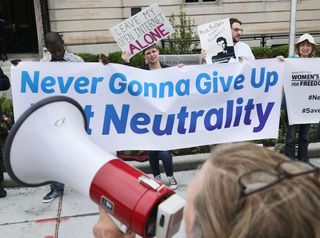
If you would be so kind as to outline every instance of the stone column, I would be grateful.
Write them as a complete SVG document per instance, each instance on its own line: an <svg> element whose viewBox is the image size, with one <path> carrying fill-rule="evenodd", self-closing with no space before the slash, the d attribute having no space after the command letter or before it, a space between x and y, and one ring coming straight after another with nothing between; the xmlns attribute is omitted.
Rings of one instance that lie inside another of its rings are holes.
<svg viewBox="0 0 320 238"><path fill-rule="evenodd" d="M37 34L38 43L38 47L39 57L42 57L42 50L44 46L44 31L43 27L42 14L41 9L40 0L33 0L34 4L34 8L36 24Z"/></svg>

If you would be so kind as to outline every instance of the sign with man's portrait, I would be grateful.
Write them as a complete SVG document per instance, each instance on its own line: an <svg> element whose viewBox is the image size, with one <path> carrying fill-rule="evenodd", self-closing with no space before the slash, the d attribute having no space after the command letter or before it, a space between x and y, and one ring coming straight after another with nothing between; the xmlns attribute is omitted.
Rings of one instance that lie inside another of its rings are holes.
<svg viewBox="0 0 320 238"><path fill-rule="evenodd" d="M219 21L216 21L198 26L198 32L200 40L201 48L205 50L207 55L206 61L208 64L215 63L225 63L229 62L231 58L235 58L232 36L229 19L224 19Z"/></svg>

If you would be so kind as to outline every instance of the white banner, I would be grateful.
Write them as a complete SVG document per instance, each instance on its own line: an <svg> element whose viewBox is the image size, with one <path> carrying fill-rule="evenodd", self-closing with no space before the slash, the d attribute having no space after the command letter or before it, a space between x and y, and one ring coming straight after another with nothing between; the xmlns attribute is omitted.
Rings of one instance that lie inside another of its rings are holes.
<svg viewBox="0 0 320 238"><path fill-rule="evenodd" d="M290 125L295 124L299 124L318 123L320 119L320 59L319 58L289 58L285 60L284 87L285 95L288 115L289 123Z"/></svg>
<svg viewBox="0 0 320 238"><path fill-rule="evenodd" d="M16 119L32 104L43 98L55 95L64 95L72 97L82 105L86 113L89 125L88 132L94 142L109 151L122 150L167 150L179 148L238 141L244 141L268 138L277 138L278 132L282 82L283 64L279 64L276 60L258 60L253 62L212 65L201 65L185 66L181 68L173 67L157 70L148 71L123 65L113 64L104 65L97 63L21 62L17 67L12 66L12 88L14 107L14 112Z"/></svg>
<svg viewBox="0 0 320 238"><path fill-rule="evenodd" d="M110 30L118 45L123 52L129 52L131 56L138 53L144 49L154 44L163 38L168 36L172 34L174 30L165 16L161 11L157 4L154 4L149 7L113 27Z"/></svg>

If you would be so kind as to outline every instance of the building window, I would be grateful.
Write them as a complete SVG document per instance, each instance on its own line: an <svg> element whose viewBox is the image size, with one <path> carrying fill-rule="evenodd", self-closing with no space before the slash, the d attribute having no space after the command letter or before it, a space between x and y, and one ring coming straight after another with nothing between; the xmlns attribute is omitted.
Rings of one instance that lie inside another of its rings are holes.
<svg viewBox="0 0 320 238"><path fill-rule="evenodd" d="M132 8L131 9L131 16L132 16L140 12L141 11L141 7L134 7Z"/></svg>
<svg viewBox="0 0 320 238"><path fill-rule="evenodd" d="M217 2L217 0L185 0L185 3L200 3L213 2Z"/></svg>

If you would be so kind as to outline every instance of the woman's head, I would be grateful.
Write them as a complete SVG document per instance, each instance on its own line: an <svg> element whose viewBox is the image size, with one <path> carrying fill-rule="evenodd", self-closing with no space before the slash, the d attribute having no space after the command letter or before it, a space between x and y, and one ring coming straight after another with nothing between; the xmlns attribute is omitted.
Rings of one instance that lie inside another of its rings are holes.
<svg viewBox="0 0 320 238"><path fill-rule="evenodd" d="M312 57L315 55L315 50L316 44L312 35L311 35L307 33L301 36L296 44L296 46L297 54L301 57L305 58Z"/></svg>
<svg viewBox="0 0 320 238"><path fill-rule="evenodd" d="M190 237L235 237L239 238L244 237L248 238L253 237L300 237L304 234L309 234L304 237L316 237L315 227L320 226L320 197L319 186L315 183L314 179L306 176L302 176L285 180L278 184L265 190L246 196L241 195L242 189L239 183L239 177L246 173L257 169L274 171L274 169L280 161L287 160L285 157L273 151L248 143L238 143L219 146L212 152L212 159L208 160L202 167L197 177L188 190L188 202L186 206L186 230Z"/></svg>
<svg viewBox="0 0 320 238"><path fill-rule="evenodd" d="M152 64L157 64L159 63L159 59L160 49L158 45L154 44L144 49L143 52L144 57L148 64L154 65Z"/></svg>

